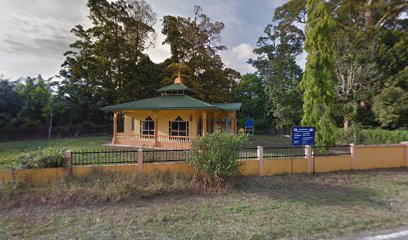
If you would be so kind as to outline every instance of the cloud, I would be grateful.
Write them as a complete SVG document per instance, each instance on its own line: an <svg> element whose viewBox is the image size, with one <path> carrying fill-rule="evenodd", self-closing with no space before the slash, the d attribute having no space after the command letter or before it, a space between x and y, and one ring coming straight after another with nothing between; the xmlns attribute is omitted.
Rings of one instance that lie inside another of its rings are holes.
<svg viewBox="0 0 408 240"><path fill-rule="evenodd" d="M243 43L239 45L232 48L232 52L236 54L239 61L240 60L247 60L250 58L254 57L253 50L253 49L250 44L246 43Z"/></svg>
<svg viewBox="0 0 408 240"><path fill-rule="evenodd" d="M40 73L46 77L53 76L59 72L61 64L64 60L63 53L68 50L69 44L76 40L70 31L76 24L89 25L88 15L87 0L58 1L54 0L9 0L0 1L0 51L0 67L9 77L16 78L29 75L34 76ZM199 4L212 21L221 21L225 23L225 28L221 35L223 44L229 49L220 53L224 60L226 65L243 73L255 70L246 61L252 54L252 48L256 43L257 38L262 35L264 27L271 21L274 9L283 3L283 0L276 1L264 0L251 1L241 0L198 0L194 1L186 0L149 0L154 12L158 14L158 21L154 27L157 34L156 46L146 51L152 60L157 63L161 62L170 56L170 49L168 45L162 45L164 37L161 33L161 19L166 15L189 17L193 16L193 8L195 4Z"/></svg>
<svg viewBox="0 0 408 240"><path fill-rule="evenodd" d="M77 24L88 24L89 22L86 17L87 11L86 4L86 0L64 1L39 0L33 1L14 0L0 2L0 36L0 65L7 73L6 77L11 77L14 79L24 76L33 76L41 74L47 77L53 76L59 72L60 66L64 59L63 53L68 50L69 44L74 41L74 36L70 33L70 29Z"/></svg>
<svg viewBox="0 0 408 240"><path fill-rule="evenodd" d="M170 46L166 44L164 45L161 43L165 40L165 36L157 29L160 29L160 25L158 24L157 23L155 27L157 36L156 43L154 47L147 50L144 53L148 54L150 58L153 62L158 63L163 62L163 61L171 56L170 47Z"/></svg>
<svg viewBox="0 0 408 240"><path fill-rule="evenodd" d="M231 51L223 51L221 54L223 60L227 67L232 68L242 73L248 73L253 72L256 70L252 66L247 63L248 59L250 58L254 58L255 54L252 52L253 48L250 44L246 43L242 43L238 45L233 47L232 47Z"/></svg>

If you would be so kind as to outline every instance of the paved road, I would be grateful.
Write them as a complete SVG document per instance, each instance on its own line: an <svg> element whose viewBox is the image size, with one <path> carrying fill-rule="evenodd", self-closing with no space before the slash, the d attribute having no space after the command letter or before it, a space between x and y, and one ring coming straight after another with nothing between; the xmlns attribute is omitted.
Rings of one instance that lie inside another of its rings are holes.
<svg viewBox="0 0 408 240"><path fill-rule="evenodd" d="M402 230L401 231L393 232L379 235L364 237L360 239L364 240L407 240L408 238L408 230Z"/></svg>

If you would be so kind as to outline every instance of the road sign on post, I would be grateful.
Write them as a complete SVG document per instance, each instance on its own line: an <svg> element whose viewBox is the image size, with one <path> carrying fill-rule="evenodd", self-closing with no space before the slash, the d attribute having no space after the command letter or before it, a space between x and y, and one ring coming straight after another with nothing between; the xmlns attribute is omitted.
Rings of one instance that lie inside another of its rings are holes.
<svg viewBox="0 0 408 240"><path fill-rule="evenodd" d="M292 145L295 146L314 145L315 135L315 128L313 127L292 127Z"/></svg>

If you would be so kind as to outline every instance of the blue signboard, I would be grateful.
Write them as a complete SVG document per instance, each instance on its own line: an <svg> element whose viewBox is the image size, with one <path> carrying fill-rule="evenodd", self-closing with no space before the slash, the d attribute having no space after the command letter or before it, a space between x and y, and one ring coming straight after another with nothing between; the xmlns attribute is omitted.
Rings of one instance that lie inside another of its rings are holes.
<svg viewBox="0 0 408 240"><path fill-rule="evenodd" d="M292 145L294 146L313 145L314 145L315 133L315 128L313 127L292 127Z"/></svg>

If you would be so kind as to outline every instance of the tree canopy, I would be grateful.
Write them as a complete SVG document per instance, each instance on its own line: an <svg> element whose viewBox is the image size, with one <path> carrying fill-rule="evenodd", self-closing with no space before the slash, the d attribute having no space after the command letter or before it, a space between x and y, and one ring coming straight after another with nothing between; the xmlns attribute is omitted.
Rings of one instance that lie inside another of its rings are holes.
<svg viewBox="0 0 408 240"><path fill-rule="evenodd" d="M220 53L226 49L221 37L225 27L223 22L210 19L200 6L195 6L190 17L166 15L162 18L161 32L166 36L162 43L170 46L171 56L160 63L153 63L146 51L156 45L156 34L154 27L157 22L157 15L145 0L126 1L88 0L90 27L79 25L72 27L75 40L64 54L65 58L58 78L25 77L15 81L0 77L0 128L32 129L53 126L81 126L85 124L111 124L111 115L101 111L100 107L154 96L158 88L173 83L179 70L182 75L183 83L195 90L198 98L210 102L243 102L243 111L238 113L240 126L248 116L253 118L257 130L273 127L289 133L291 127L299 124L316 126L318 144L334 144L334 128L349 125L395 129L408 127L407 97L408 91L408 2L404 0L386 1L367 0L363 1L329 0L290 0L275 9L273 18L257 41L254 50L256 57L247 62L257 69L255 73L243 75L225 65ZM299 59L306 52L308 57L304 70L298 65Z"/></svg>
<svg viewBox="0 0 408 240"><path fill-rule="evenodd" d="M225 102L231 100L231 90L240 76L238 72L230 68L226 68L218 52L227 48L221 44L221 33L224 28L224 24L218 21L212 22L210 18L204 14L201 7L195 5L194 10L194 18L177 17L168 15L163 17L163 27L162 32L166 37L164 42L170 45L172 55L169 61L166 61L166 68L176 63L183 64L185 71L188 72L188 79L187 84L196 91L199 98L209 102ZM171 79L168 75L164 77L163 84L169 84ZM170 72L171 75L176 74Z"/></svg>

